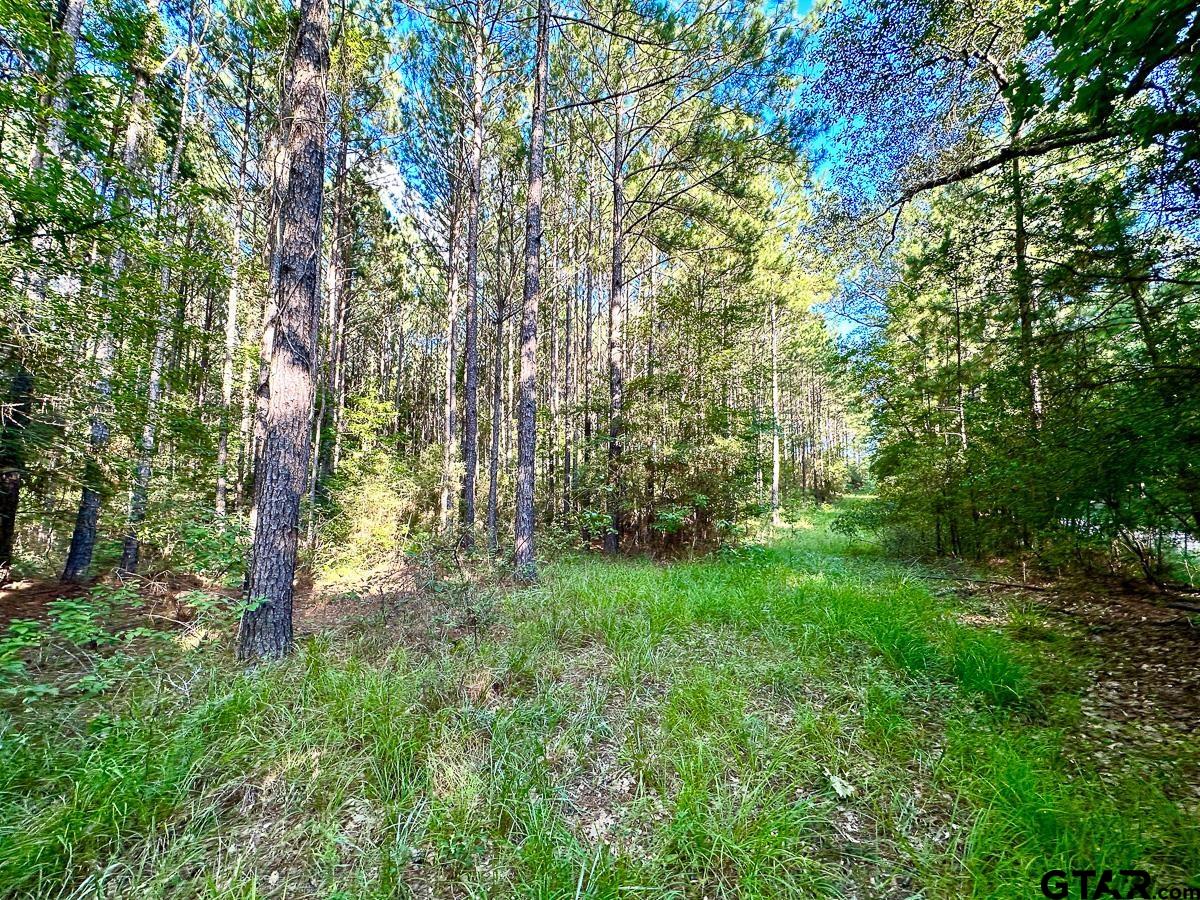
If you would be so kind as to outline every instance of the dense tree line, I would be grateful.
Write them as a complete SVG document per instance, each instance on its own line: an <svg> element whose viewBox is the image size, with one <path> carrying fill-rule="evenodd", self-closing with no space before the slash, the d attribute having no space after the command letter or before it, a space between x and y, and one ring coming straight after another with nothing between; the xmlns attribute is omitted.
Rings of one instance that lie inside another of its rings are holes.
<svg viewBox="0 0 1200 900"><path fill-rule="evenodd" d="M364 567L427 539L514 556L521 575L535 578L535 535L547 533L619 551L714 546L753 515L782 512L789 498L835 496L857 461L856 431L831 334L813 307L833 292L836 278L815 236L814 204L799 156L807 135L793 106L802 49L793 11L712 0L670 8L633 2L523 5L491 0L421 7L307 0L287 9L254 1L8 0L0 20L0 176L4 380L0 568L34 572L53 566L69 581L115 568L129 575L179 567L245 572L242 654L272 656L290 647L292 587L298 557Z"/></svg>
<svg viewBox="0 0 1200 900"><path fill-rule="evenodd" d="M828 112L859 124L838 137L847 150L838 163L874 158L876 178L863 179L860 165L844 165L836 177L844 202L838 211L860 226L838 300L863 327L852 360L872 410L874 466L882 502L856 524L884 525L910 550L973 556L1026 552L1057 565L1112 566L1158 580L1188 576L1178 563L1200 533L1200 337L1196 315L1200 286L1200 131L1197 56L1200 20L1195 3L953 3L918 2L850 4L827 11L822 27L820 96Z"/></svg>

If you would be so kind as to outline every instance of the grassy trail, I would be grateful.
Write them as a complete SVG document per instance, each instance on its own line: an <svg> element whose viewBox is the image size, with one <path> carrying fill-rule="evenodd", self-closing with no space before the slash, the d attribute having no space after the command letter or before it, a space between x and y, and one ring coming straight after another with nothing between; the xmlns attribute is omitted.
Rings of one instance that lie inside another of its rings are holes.
<svg viewBox="0 0 1200 900"><path fill-rule="evenodd" d="M776 535L771 545L672 566L589 558L562 562L546 573L542 586L471 607L479 632L450 644L405 645L372 620L308 640L294 659L250 674L233 667L224 642L156 653L114 675L105 696L46 699L0 717L0 897L742 897L1035 897L1045 869L1142 867L1161 884L1183 884L1200 872L1195 798L1177 775L1197 752L1177 749L1169 759L1131 756L1105 767L1080 733L1079 691L1090 667L1074 639L1046 626L1032 609L1008 609L1002 626L973 626L965 602L847 544L820 514L808 527Z"/></svg>

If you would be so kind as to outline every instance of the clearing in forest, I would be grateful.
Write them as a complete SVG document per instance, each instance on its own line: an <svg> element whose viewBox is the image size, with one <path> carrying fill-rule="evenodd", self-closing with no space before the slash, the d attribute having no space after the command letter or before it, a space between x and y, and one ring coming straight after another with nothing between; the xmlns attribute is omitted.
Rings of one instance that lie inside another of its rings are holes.
<svg viewBox="0 0 1200 900"><path fill-rule="evenodd" d="M540 587L489 597L443 591L421 612L428 640L396 639L408 599L304 639L290 660L248 671L234 665L226 639L159 648L103 671L100 695L78 688L7 705L0 728L0 897L149 897L888 897L1037 896L1046 869L1144 867L1160 886L1183 885L1200 870L1194 717L1109 719L1095 685L1124 689L1108 648L1097 649L1094 632L1024 594L965 597L930 583L828 531L829 513L815 513L807 526L775 532L770 543L687 563L569 559L547 569Z"/></svg>

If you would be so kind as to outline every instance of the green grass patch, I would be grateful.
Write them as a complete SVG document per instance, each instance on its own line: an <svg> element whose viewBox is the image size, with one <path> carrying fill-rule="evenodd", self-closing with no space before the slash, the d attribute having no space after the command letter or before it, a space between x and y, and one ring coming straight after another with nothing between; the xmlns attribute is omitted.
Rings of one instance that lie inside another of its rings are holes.
<svg viewBox="0 0 1200 900"><path fill-rule="evenodd" d="M549 567L541 586L505 597L492 632L431 653L386 646L367 620L350 635L313 637L290 660L251 672L237 668L221 643L190 652L158 647L109 693L15 700L0 718L0 897L393 897L397 896L656 897L1032 896L1048 868L1147 868L1162 883L1182 883L1200 871L1200 830L1183 788L1159 762L1130 756L1117 775L1097 771L1075 745L1082 714L1070 686L1083 680L1087 661L1027 609L1003 629L964 624L962 603L829 531L819 513L812 528L775 534L770 545L667 566L634 560L572 559Z"/></svg>

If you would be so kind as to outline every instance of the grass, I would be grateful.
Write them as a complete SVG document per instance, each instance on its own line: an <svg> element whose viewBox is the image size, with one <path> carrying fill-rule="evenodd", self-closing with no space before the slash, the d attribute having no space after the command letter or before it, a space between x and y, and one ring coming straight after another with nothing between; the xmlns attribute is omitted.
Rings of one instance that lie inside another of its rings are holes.
<svg viewBox="0 0 1200 900"><path fill-rule="evenodd" d="M963 603L831 533L818 513L812 527L778 535L772 545L674 565L583 558L551 566L540 587L507 596L480 637L429 653L394 645L370 619L341 634L311 637L289 661L249 672L235 667L224 642L149 654L112 679L105 695L41 698L0 715L0 896L7 897L720 897L1033 897L1045 869L1142 867L1160 884L1183 883L1200 873L1200 830L1195 816L1174 800L1181 788L1159 761L1128 757L1117 775L1096 770L1076 736L1082 726L1077 692L1089 665L1068 635L1024 643L1010 630L962 625Z"/></svg>

